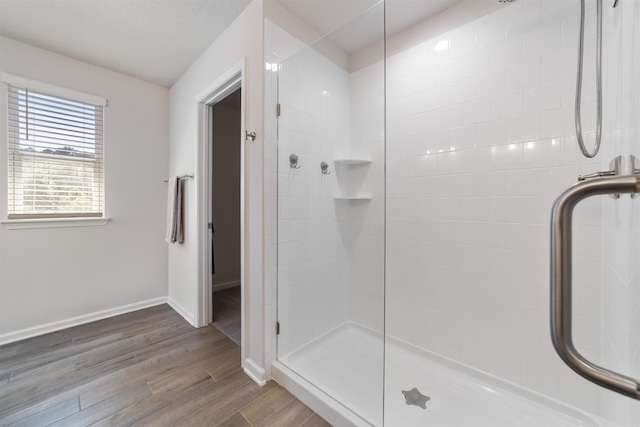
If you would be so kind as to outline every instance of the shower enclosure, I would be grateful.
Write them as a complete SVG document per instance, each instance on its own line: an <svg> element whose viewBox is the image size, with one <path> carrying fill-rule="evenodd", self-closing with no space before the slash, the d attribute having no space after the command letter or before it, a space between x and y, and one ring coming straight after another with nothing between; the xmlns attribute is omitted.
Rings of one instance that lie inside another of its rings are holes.
<svg viewBox="0 0 640 427"><path fill-rule="evenodd" d="M372 49L370 64L355 71L351 69L349 55L384 39L383 5L377 5L322 40L297 52L279 65L277 89L279 109L277 175L278 205L278 320L280 327L277 344L278 359L300 372L308 380L356 412L366 414L371 423L381 425L384 343L384 208L385 196L384 164L384 49L381 43ZM366 39L359 43L353 41L360 31L366 33ZM354 393L354 383L360 390Z"/></svg>
<svg viewBox="0 0 640 427"><path fill-rule="evenodd" d="M306 2L306 14L290 0L277 1L295 17L296 24L267 22L267 111L278 110L277 118L266 115L272 145L265 161L272 170L273 244L266 256L272 260L278 328L274 341L275 375L333 423L382 426L467 425L640 425L640 403L589 382L567 367L555 352L550 335L550 219L553 202L581 177L607 171L616 157L620 176L638 173L640 152L640 1L602 2L602 92L601 149L592 159L581 155L575 124L577 68L580 39L580 0L402 0L338 2L326 1ZM599 196L580 201L572 215L573 312L570 318L576 351L594 363L635 378L640 378L640 223L635 196L621 193L618 198ZM596 1L586 1L581 99L581 132L587 147L593 147L598 127Z"/></svg>

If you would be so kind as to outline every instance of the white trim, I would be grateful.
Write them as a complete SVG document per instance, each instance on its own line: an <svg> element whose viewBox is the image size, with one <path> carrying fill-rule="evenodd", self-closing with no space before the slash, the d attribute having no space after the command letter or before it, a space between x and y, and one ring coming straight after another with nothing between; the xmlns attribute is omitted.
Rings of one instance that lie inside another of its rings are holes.
<svg viewBox="0 0 640 427"><path fill-rule="evenodd" d="M232 288L239 286L241 286L241 281L239 280L233 280L235 281L231 281L223 283L216 284L211 286L212 292L214 292Z"/></svg>
<svg viewBox="0 0 640 427"><path fill-rule="evenodd" d="M209 146L211 122L211 112L209 106L203 103L198 103L198 136L197 159L197 183L196 230L197 269L196 308L195 318L193 324L197 327L207 326L212 320L212 299L210 285L212 272L210 251L211 239L208 223L211 217L210 212L211 208L207 205L210 199L206 194L210 189L210 179L209 164L211 156Z"/></svg>
<svg viewBox="0 0 640 427"><path fill-rule="evenodd" d="M206 88L196 97L196 101L201 104L210 105L220 101L240 87L244 79L245 66L244 61L241 61L221 76L213 83Z"/></svg>
<svg viewBox="0 0 640 427"><path fill-rule="evenodd" d="M248 249L246 232L247 228L248 216L246 212L246 199L247 171L246 140L245 136L247 119L246 114L248 109L246 100L247 94L247 87L245 79L246 73L246 64L244 59L235 66L240 71L241 99L240 145L241 149L240 158L240 248L241 312L241 360L245 360L247 352L247 346L248 340L246 330L247 332L250 321L247 308L249 299L247 296L247 289L251 289L250 282L250 277L247 270ZM260 379L260 376L253 379Z"/></svg>
<svg viewBox="0 0 640 427"><path fill-rule="evenodd" d="M0 80L5 83L46 93L52 95L96 105L100 105L106 107L108 102L106 98L99 96L42 82L15 75L7 73L0 73Z"/></svg>
<svg viewBox="0 0 640 427"><path fill-rule="evenodd" d="M260 386L264 386L266 383L266 371L251 359L248 358L243 360L242 366L245 373L254 381Z"/></svg>
<svg viewBox="0 0 640 427"><path fill-rule="evenodd" d="M185 309L179 304L174 300L170 298L167 299L167 304L172 308L180 315L189 323L193 326L198 327L195 322L194 318L189 311Z"/></svg>
<svg viewBox="0 0 640 427"><path fill-rule="evenodd" d="M122 306L111 309L103 310L71 318L45 324L3 334L0 335L0 345L8 344L14 342L41 335L100 320L159 305L166 303L167 297L161 297Z"/></svg>
<svg viewBox="0 0 640 427"><path fill-rule="evenodd" d="M369 424L342 405L330 397L308 381L281 363L277 361L272 364L271 372L275 381L290 392L311 409L332 425L340 427L345 426L371 426Z"/></svg>
<svg viewBox="0 0 640 427"><path fill-rule="evenodd" d="M51 218L47 219L21 219L0 221L8 230L27 229L62 228L75 227L105 226L109 222L110 218Z"/></svg>
<svg viewBox="0 0 640 427"><path fill-rule="evenodd" d="M198 197L196 233L197 233L197 257L198 267L197 311L194 325L198 327L205 326L212 322L211 261L211 234L208 229L207 223L211 221L211 151L210 146L212 126L211 117L211 106L239 88L242 92L241 103L241 130L245 129L246 93L246 68L244 59L217 79L196 97L198 112L198 132L197 167ZM241 239L241 342L241 360L244 360L246 349L246 323L247 319L245 307L246 303L245 289L248 285L245 260L247 256L247 248L245 242L245 182L246 167L245 142L241 135L240 145L241 151L240 191Z"/></svg>

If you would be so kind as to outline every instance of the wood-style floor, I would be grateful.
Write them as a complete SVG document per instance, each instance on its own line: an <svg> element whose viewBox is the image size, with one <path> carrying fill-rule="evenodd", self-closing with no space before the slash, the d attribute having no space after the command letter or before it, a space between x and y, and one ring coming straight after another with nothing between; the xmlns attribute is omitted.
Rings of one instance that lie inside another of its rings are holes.
<svg viewBox="0 0 640 427"><path fill-rule="evenodd" d="M213 327L194 329L166 304L68 329L0 347L0 425L23 426L192 426L275 426L279 427L292 426L317 427L330 425L275 382L271 381L259 388L240 368L240 347Z"/></svg>
<svg viewBox="0 0 640 427"><path fill-rule="evenodd" d="M241 293L240 286L236 287L214 292L212 295L213 317L213 326L219 330L233 341L239 345L241 340Z"/></svg>

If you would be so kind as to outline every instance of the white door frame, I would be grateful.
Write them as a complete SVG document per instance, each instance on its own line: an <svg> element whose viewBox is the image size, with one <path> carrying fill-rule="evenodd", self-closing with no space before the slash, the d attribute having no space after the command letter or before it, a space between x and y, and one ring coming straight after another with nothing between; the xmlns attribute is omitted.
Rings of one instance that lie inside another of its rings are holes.
<svg viewBox="0 0 640 427"><path fill-rule="evenodd" d="M198 109L198 126L197 193L197 223L198 281L196 327L208 326L212 322L211 259L212 236L207 224L212 221L212 177L213 173L212 162L212 135L213 131L212 112L212 106L220 101L233 92L240 88L241 92L240 127L239 139L241 155L240 178L240 252L241 260L240 264L241 302L241 341L242 361L245 357L245 280L246 276L245 213L245 186L246 182L245 153L245 137L244 133L246 104L245 99L246 88L245 81L245 61L243 60L220 77L197 97Z"/></svg>

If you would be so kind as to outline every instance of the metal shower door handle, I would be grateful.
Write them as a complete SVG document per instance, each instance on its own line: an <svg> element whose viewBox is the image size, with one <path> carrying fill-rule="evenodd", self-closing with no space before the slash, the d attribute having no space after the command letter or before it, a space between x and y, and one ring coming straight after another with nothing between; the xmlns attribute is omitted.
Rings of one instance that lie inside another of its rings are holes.
<svg viewBox="0 0 640 427"><path fill-rule="evenodd" d="M575 206L582 200L593 196L620 193L640 193L640 175L621 176L591 179L577 183L564 192L554 203L551 219L551 334L554 347L561 359L572 369L584 378L601 386L632 398L640 400L640 384L639 380L620 374L594 364L578 353L574 346L572 337L572 217Z"/></svg>

